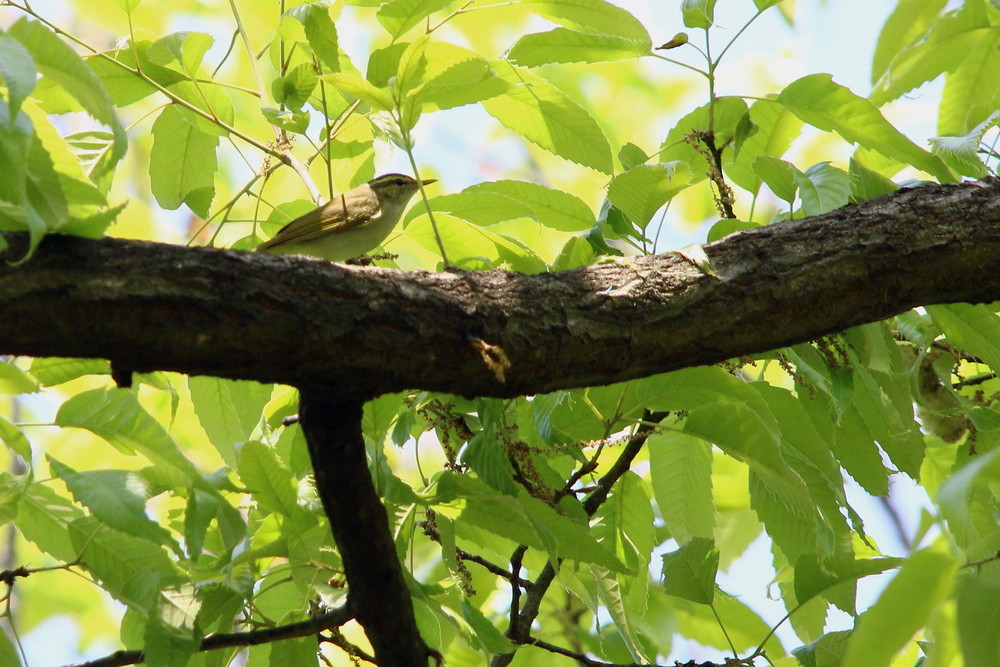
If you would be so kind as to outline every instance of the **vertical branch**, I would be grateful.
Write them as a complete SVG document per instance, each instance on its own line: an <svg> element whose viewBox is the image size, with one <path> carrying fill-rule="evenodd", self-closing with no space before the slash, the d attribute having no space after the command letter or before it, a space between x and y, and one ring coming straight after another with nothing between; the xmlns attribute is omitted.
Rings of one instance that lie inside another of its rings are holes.
<svg viewBox="0 0 1000 667"><path fill-rule="evenodd" d="M314 467L316 485L342 559L348 584L349 606L367 633L378 664L395 667L427 667L430 651L419 634L413 612L413 607L389 527L388 516L375 489L368 469L361 427L363 401L338 397L320 391L302 389L300 399L300 421Z"/></svg>

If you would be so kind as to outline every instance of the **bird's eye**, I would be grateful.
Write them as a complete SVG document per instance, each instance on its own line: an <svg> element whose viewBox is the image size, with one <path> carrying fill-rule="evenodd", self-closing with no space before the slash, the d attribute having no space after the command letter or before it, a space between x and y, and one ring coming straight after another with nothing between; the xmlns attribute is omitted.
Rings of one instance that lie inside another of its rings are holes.
<svg viewBox="0 0 1000 667"><path fill-rule="evenodd" d="M405 185L405 181L401 178L397 178L395 181L395 183L397 186L401 186Z"/></svg>

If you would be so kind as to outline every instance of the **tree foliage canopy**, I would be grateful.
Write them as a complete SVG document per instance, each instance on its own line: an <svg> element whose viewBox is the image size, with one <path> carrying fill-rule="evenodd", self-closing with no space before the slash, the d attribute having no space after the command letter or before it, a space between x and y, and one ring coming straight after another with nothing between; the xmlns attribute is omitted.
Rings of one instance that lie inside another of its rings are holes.
<svg viewBox="0 0 1000 667"><path fill-rule="evenodd" d="M9 527L0 665L42 665L38 637L56 614L71 614L94 667L145 662L156 667L343 664L553 665L722 664L839 667L1000 664L1000 564L1000 379L1000 186L995 178L1000 100L1000 5L986 0L899 0L877 37L867 97L824 72L732 88L733 52L771 15L794 24L794 0L679 1L671 39L607 0L362 0L201 5L133 0L100 3L76 19L48 16L25 1L0 0L0 304L0 352L1 430L8 466L0 475L0 520ZM418 177L442 180L421 193L373 268L244 253L320 201L373 178L390 155ZM924 141L894 124L919 86L941 80L936 136ZM880 498L899 522L898 546L884 541L870 498ZM700 226L699 244L661 255L675 225ZM490 178L459 173L468 164Z"/></svg>

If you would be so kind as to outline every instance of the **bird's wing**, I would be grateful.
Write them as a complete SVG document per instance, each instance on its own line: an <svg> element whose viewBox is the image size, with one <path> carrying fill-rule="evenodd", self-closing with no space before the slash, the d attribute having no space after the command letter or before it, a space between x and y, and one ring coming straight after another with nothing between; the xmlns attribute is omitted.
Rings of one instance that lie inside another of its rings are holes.
<svg viewBox="0 0 1000 667"><path fill-rule="evenodd" d="M371 220L378 211L377 202L368 202L351 201L349 216L346 212L347 202L345 195L338 195L324 205L313 210L288 223L271 239L261 244L257 249L261 250L285 244L297 244L311 241L333 233L341 232L358 227Z"/></svg>

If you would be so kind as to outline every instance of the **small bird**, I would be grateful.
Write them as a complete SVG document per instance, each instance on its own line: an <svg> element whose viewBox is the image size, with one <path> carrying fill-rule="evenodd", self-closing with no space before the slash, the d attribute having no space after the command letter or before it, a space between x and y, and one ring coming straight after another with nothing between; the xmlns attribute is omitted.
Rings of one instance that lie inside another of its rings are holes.
<svg viewBox="0 0 1000 667"><path fill-rule="evenodd" d="M278 254L297 254L313 256L336 262L341 262L364 254L379 246L395 227L411 197L417 192L420 183L427 186L437 179L418 180L406 175L393 173L383 175L333 198L323 205L290 222L271 239L257 246L256 251Z"/></svg>

